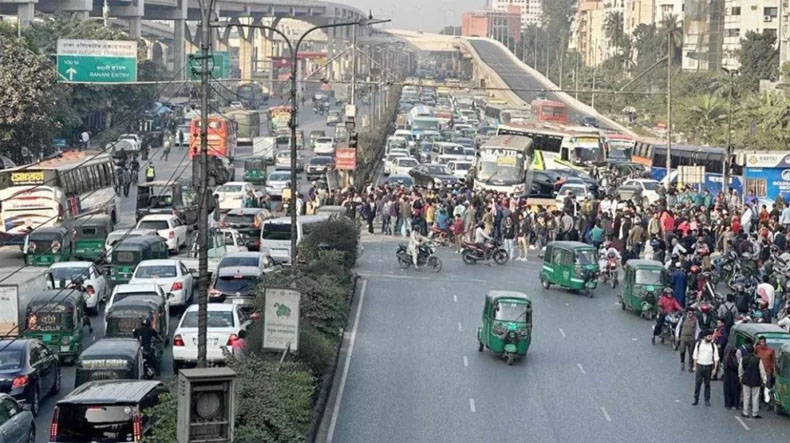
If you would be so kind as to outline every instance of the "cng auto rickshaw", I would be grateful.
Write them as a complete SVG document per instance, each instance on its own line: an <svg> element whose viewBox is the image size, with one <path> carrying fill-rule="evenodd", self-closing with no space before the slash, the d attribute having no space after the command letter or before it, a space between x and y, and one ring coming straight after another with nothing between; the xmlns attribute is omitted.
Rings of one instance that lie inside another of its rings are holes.
<svg viewBox="0 0 790 443"><path fill-rule="evenodd" d="M790 343L784 343L776 353L776 364L774 385L772 389L772 395L774 402L774 409L777 414L787 414L790 410Z"/></svg>
<svg viewBox="0 0 790 443"><path fill-rule="evenodd" d="M113 304L105 315L106 323L105 338L133 338L133 331L140 326L144 318L151 320L151 326L160 336L162 340L154 340L152 344L151 355L145 355L156 374L160 373L162 359L164 352L165 342L168 336L168 313L165 300L161 298L148 296L129 296Z"/></svg>
<svg viewBox="0 0 790 443"><path fill-rule="evenodd" d="M128 238L115 246L112 252L110 271L110 278L113 285L128 283L131 279L137 265L143 260L156 259L165 259L169 257L168 247L164 239L158 236L140 236L138 237Z"/></svg>
<svg viewBox="0 0 790 443"><path fill-rule="evenodd" d="M41 266L49 266L56 262L69 261L72 251L73 234L72 230L65 226L60 226L56 227L50 227L38 228L26 236L23 248L26 265Z"/></svg>
<svg viewBox="0 0 790 443"><path fill-rule="evenodd" d="M83 327L85 315L84 308L84 294L79 290L50 289L34 295L27 304L25 319L25 328L22 334L25 338L37 338L54 353L58 355L63 361L71 361L82 351Z"/></svg>
<svg viewBox="0 0 790 443"><path fill-rule="evenodd" d="M91 381L121 379L143 379L144 367L142 346L138 340L130 338L104 338L94 343L83 351L79 356L76 367L75 388L84 383Z"/></svg>
<svg viewBox="0 0 790 443"><path fill-rule="evenodd" d="M734 324L729 333L727 345L737 347L742 346L746 338L750 338L755 344L760 336L766 337L766 345L771 348L777 353L783 345L790 342L790 334L784 329L775 324L761 323L743 323L743 324Z"/></svg>
<svg viewBox="0 0 790 443"><path fill-rule="evenodd" d="M75 220L75 236L72 254L72 259L92 261L103 257L105 252L104 244L107 237L113 230L113 223L111 217L107 215L92 215Z"/></svg>
<svg viewBox="0 0 790 443"><path fill-rule="evenodd" d="M649 320L653 319L657 312L657 301L664 288L668 286L668 280L664 266L659 261L649 260L638 260L632 259L626 263L623 290L619 297L621 308L630 310Z"/></svg>
<svg viewBox="0 0 790 443"><path fill-rule="evenodd" d="M251 159L245 160L244 165L243 181L248 182L254 185L265 185L266 181L266 163L264 158L255 158Z"/></svg>
<svg viewBox="0 0 790 443"><path fill-rule="evenodd" d="M502 357L511 365L516 357L526 355L531 342L532 318L532 308L531 301L526 294L512 291L490 291L486 294L481 326L477 328L478 351L481 352L485 348Z"/></svg>
<svg viewBox="0 0 790 443"><path fill-rule="evenodd" d="M597 259L597 250L592 246L584 243L572 241L552 241L546 247L542 267L539 278L544 288L549 289L552 284L574 291L585 291L589 297L593 298L593 291L597 285L597 276L599 271Z"/></svg>

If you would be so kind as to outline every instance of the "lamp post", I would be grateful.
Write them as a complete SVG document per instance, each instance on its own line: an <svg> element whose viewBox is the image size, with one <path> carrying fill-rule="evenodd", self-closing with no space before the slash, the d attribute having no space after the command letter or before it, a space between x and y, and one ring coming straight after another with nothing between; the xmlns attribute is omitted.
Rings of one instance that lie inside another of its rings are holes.
<svg viewBox="0 0 790 443"><path fill-rule="evenodd" d="M729 179L730 165L732 153L732 127L733 105L734 76L739 72L734 69L729 69L722 67L722 70L729 75L728 109L728 120L727 127L728 131L727 144L723 160L722 183L722 188L721 192L725 197L729 187Z"/></svg>

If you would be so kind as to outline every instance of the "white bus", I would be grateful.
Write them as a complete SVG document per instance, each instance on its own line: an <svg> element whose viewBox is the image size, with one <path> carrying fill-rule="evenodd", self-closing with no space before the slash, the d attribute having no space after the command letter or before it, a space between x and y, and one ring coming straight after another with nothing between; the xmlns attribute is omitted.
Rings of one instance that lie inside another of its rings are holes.
<svg viewBox="0 0 790 443"><path fill-rule="evenodd" d="M497 129L497 135L517 135L532 138L534 151L533 166L535 170L560 169L572 169L582 171L588 166L604 161L603 152L601 148L600 136L595 128L568 128L561 125L537 123L521 125L499 125Z"/></svg>
<svg viewBox="0 0 790 443"><path fill-rule="evenodd" d="M533 143L531 139L523 136L503 135L497 135L485 142L479 149L474 170L474 189L479 190L490 190L519 196L525 193L528 178L527 176L532 164L532 155Z"/></svg>
<svg viewBox="0 0 790 443"><path fill-rule="evenodd" d="M70 151L34 164L4 170L0 171L0 244L23 244L25 235L30 230L42 227L49 227L70 224L73 219L86 214L108 214L117 222L119 211L119 199L115 191L115 173L114 164L109 154L89 151Z"/></svg>

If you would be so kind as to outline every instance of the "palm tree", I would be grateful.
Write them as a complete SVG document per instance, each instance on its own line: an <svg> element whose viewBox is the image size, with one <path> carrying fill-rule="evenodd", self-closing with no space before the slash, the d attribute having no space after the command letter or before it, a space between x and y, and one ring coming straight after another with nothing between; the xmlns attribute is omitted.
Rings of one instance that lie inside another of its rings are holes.
<svg viewBox="0 0 790 443"><path fill-rule="evenodd" d="M698 138L705 144L709 144L713 141L717 131L727 121L728 109L726 103L720 98L714 95L706 94L695 97L685 111L686 122L690 128L696 128L702 132Z"/></svg>
<svg viewBox="0 0 790 443"><path fill-rule="evenodd" d="M680 58L683 42L683 29L677 16L678 15L671 14L663 17L660 23L660 32L665 35L663 40L665 49L667 45L667 38L671 39L673 51L673 61L678 61Z"/></svg>
<svg viewBox="0 0 790 443"><path fill-rule="evenodd" d="M604 28L606 36L614 47L619 51L621 44L621 39L623 35L623 14L618 11L611 12L605 17Z"/></svg>

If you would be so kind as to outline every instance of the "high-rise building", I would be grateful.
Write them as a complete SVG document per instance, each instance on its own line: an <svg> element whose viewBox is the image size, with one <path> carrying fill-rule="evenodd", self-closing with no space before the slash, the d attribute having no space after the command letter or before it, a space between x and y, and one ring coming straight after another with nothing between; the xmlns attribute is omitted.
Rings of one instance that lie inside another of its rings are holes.
<svg viewBox="0 0 790 443"><path fill-rule="evenodd" d="M594 66L599 64L604 60L608 45L604 28L605 18L603 4L603 0L581 0L571 23L571 34L569 44L569 49L578 51L581 54L582 62L585 66Z"/></svg>
<svg viewBox="0 0 790 443"><path fill-rule="evenodd" d="M655 0L625 0L624 9L624 30L627 34L632 35L637 26L641 24L649 25L653 23L655 7Z"/></svg>
<svg viewBox="0 0 790 443"><path fill-rule="evenodd" d="M542 15L542 7L541 0L490 0L490 9L498 11L508 11L508 6L515 6L519 8L521 13L521 25L534 24L540 23Z"/></svg>
<svg viewBox="0 0 790 443"><path fill-rule="evenodd" d="M784 0L781 6L779 0L725 0L723 51L722 65L729 69L736 69L740 66L738 54L741 46L741 41L749 31L760 33L767 32L779 36L780 24L783 29L781 33L782 39L781 43L777 40L777 45L786 46L788 35L788 1ZM780 47L781 55L786 56L787 48Z"/></svg>

